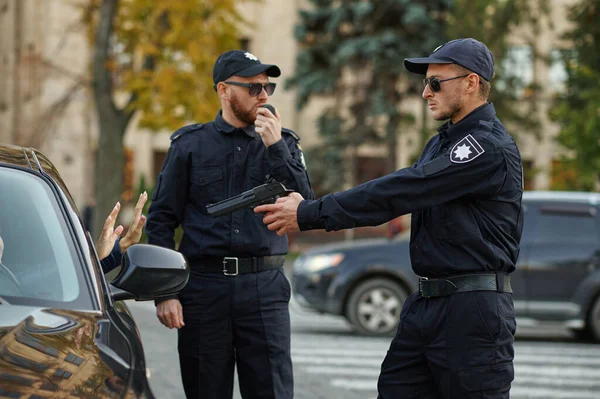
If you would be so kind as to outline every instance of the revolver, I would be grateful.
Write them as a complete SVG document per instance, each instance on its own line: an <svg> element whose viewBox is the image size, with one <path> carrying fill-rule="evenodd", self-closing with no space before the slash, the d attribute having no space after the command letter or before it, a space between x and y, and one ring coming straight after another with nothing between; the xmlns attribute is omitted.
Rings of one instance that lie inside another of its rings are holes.
<svg viewBox="0 0 600 399"><path fill-rule="evenodd" d="M288 195L294 191L287 188L282 183L274 181L276 182L269 182L253 188L238 195L213 204L208 204L206 207L207 211L211 216L216 217L231 213L245 207L253 208L259 205L266 204L271 204L275 202L277 198Z"/></svg>

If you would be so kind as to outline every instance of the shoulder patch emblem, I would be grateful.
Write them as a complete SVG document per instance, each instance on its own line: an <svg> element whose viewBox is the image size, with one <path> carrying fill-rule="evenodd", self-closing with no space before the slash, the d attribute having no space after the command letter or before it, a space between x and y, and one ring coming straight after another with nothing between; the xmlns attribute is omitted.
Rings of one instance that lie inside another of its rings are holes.
<svg viewBox="0 0 600 399"><path fill-rule="evenodd" d="M469 162L473 160L484 153L485 151L481 145L469 134L454 145L450 152L450 158L451 162L460 164Z"/></svg>
<svg viewBox="0 0 600 399"><path fill-rule="evenodd" d="M303 151L302 150L301 146L298 142L297 144L297 147L299 151L300 155L300 159L302 164L305 170L307 167Z"/></svg>

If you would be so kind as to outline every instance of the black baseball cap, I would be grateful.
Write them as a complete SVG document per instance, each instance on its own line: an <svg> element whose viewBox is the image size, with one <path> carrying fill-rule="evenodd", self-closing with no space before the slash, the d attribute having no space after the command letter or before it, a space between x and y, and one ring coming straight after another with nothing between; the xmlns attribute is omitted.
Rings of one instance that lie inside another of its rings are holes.
<svg viewBox="0 0 600 399"><path fill-rule="evenodd" d="M249 77L258 75L264 72L271 77L279 77L281 72L278 66L270 64L262 64L258 58L250 52L242 50L231 50L220 55L216 60L213 71L213 82L215 85L227 79L232 76L236 76Z"/></svg>
<svg viewBox="0 0 600 399"><path fill-rule="evenodd" d="M408 71L422 75L426 75L429 64L449 64L453 63L466 68L479 75L489 82L494 77L494 60L491 52L486 45L475 39L471 38L462 38L450 41L440 46L433 51L429 57L423 58L408 58L404 60L404 64Z"/></svg>

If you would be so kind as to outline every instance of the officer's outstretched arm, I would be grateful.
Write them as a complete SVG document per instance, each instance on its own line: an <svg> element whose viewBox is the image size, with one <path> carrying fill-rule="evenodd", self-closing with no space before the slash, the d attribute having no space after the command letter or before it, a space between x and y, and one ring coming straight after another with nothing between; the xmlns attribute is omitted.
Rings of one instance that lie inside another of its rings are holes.
<svg viewBox="0 0 600 399"><path fill-rule="evenodd" d="M303 201L298 208L298 224L301 230L319 229L336 230L364 226L373 226L381 224L401 215L445 203L469 194L492 194L498 192L508 179L520 178L519 172L518 151L513 141L500 145L480 138L481 151L479 155L464 163L466 151L456 153L450 152L420 166L406 168L339 193L327 195L315 201Z"/></svg>

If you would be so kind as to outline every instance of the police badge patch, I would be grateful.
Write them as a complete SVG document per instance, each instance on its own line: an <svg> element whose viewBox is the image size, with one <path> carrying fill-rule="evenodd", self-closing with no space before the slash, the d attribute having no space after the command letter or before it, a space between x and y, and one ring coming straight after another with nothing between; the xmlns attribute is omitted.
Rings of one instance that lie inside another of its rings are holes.
<svg viewBox="0 0 600 399"><path fill-rule="evenodd" d="M305 170L307 168L303 152L301 147L300 144L297 143L297 147L300 153L300 156L301 162Z"/></svg>
<svg viewBox="0 0 600 399"><path fill-rule="evenodd" d="M469 134L454 145L454 146L450 152L450 158L451 162L456 163L465 163L469 162L473 160L485 152L481 145Z"/></svg>

